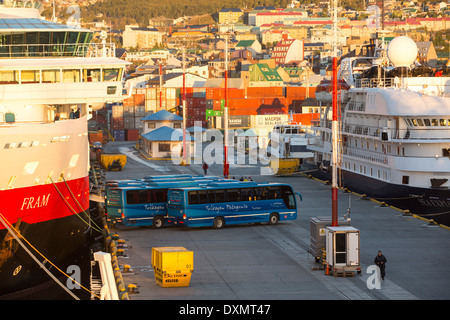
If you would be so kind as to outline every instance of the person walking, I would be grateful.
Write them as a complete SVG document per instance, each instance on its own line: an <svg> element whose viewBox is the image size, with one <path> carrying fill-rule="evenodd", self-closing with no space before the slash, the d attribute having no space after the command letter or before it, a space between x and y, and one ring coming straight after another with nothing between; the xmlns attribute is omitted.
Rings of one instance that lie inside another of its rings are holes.
<svg viewBox="0 0 450 320"><path fill-rule="evenodd" d="M209 167L205 161L202 167L205 175L207 174L207 171Z"/></svg>
<svg viewBox="0 0 450 320"><path fill-rule="evenodd" d="M381 275L382 280L384 280L385 274L385 265L387 261L387 260L384 255L383 255L381 251L378 251L378 255L375 257L374 262L380 269Z"/></svg>

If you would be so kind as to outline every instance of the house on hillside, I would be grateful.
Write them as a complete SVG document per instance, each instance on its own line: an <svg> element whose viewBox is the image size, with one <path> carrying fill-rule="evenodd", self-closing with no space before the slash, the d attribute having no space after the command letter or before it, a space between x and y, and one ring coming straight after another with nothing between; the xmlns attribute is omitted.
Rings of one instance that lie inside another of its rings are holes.
<svg viewBox="0 0 450 320"><path fill-rule="evenodd" d="M258 64L253 64L249 66L249 77L248 86L253 87L260 87L279 86L283 86L283 80L276 70L270 67L266 64L256 63Z"/></svg>

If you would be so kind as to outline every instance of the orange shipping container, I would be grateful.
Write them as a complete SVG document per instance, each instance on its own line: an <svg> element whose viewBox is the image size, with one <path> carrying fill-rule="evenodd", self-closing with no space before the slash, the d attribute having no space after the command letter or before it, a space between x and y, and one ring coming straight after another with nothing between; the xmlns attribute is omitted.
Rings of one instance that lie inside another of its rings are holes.
<svg viewBox="0 0 450 320"><path fill-rule="evenodd" d="M247 96L248 98L257 97L255 98L262 97L284 97L284 88L286 87L248 87L247 90Z"/></svg>

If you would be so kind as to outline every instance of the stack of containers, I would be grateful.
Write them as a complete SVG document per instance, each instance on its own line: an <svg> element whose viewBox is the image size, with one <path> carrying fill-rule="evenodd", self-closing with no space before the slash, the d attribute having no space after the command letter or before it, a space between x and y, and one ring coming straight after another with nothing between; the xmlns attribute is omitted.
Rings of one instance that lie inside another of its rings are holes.
<svg viewBox="0 0 450 320"><path fill-rule="evenodd" d="M152 257L151 261L155 276L156 283L162 287L184 287L189 286L191 275L193 271L193 251L188 250L183 247L152 247Z"/></svg>
<svg viewBox="0 0 450 320"><path fill-rule="evenodd" d="M123 104L114 104L110 107L112 108L111 131L111 134L115 142L116 141L124 141L125 139L124 117L124 108Z"/></svg>

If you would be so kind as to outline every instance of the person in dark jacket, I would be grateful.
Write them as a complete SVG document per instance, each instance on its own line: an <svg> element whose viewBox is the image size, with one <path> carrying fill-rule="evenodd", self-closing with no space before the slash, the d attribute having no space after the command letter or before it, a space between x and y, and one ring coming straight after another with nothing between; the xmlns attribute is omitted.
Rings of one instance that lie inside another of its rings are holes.
<svg viewBox="0 0 450 320"><path fill-rule="evenodd" d="M384 255L383 255L381 251L378 251L378 255L375 257L374 262L380 269L381 275L382 280L384 280L385 274L385 265L387 261L387 260Z"/></svg>
<svg viewBox="0 0 450 320"><path fill-rule="evenodd" d="M202 167L205 175L207 174L207 171L209 167L207 163L205 161Z"/></svg>

